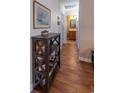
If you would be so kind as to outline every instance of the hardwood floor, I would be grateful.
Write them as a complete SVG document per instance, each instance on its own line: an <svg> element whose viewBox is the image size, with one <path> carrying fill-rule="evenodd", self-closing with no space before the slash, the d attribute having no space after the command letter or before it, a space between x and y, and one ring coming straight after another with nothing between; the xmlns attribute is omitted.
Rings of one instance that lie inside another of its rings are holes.
<svg viewBox="0 0 124 93"><path fill-rule="evenodd" d="M89 63L83 62L79 62L77 58L77 52L76 47L74 42L70 42L72 43L66 43L68 44L64 45L63 49L61 51L61 67L57 73L55 78L49 91L49 93L93 93L94 81L93 75L94 75L93 69L93 65ZM33 90L32 93L43 93L42 90Z"/></svg>

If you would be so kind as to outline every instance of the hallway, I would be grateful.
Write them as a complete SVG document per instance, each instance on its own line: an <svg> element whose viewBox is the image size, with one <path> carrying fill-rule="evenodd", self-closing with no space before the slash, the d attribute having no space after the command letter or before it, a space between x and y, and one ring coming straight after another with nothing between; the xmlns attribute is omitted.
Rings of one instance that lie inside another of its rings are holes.
<svg viewBox="0 0 124 93"><path fill-rule="evenodd" d="M55 77L54 81L53 82L49 93L93 93L90 91L93 91L93 73L94 75L93 70L93 65L89 63L82 62L78 62L77 57L78 53L77 55L76 45L75 47L75 42L69 42L65 45L64 45L61 51L61 66ZM32 93L42 93L41 90L33 90Z"/></svg>

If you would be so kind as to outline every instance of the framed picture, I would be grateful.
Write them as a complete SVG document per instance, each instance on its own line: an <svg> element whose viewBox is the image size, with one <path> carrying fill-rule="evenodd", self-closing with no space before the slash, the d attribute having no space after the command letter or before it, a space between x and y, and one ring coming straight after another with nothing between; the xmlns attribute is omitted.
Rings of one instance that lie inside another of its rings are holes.
<svg viewBox="0 0 124 93"><path fill-rule="evenodd" d="M70 29L76 29L76 19L71 19L70 22Z"/></svg>
<svg viewBox="0 0 124 93"><path fill-rule="evenodd" d="M51 22L51 10L46 7L38 2L36 1L34 1L33 4L33 28L35 29L46 28L50 28Z"/></svg>

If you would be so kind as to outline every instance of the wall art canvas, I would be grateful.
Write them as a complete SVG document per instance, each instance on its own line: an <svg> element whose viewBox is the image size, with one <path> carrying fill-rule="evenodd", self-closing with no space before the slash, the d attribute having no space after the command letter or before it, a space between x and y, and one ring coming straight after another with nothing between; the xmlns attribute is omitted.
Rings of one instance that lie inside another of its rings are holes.
<svg viewBox="0 0 124 93"><path fill-rule="evenodd" d="M51 10L46 7L38 2L36 1L34 1L33 6L33 28L35 29L46 28L50 28L51 20Z"/></svg>
<svg viewBox="0 0 124 93"><path fill-rule="evenodd" d="M76 20L75 19L71 19L70 22L70 29L75 29L76 27Z"/></svg>

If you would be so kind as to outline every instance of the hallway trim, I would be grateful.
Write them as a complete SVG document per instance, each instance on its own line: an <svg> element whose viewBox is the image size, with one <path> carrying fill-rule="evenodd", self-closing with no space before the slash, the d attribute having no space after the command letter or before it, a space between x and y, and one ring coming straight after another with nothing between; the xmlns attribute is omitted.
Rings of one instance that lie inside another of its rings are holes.
<svg viewBox="0 0 124 93"><path fill-rule="evenodd" d="M85 61L86 62L91 63L91 59L86 58L79 56L79 60L81 61Z"/></svg>

